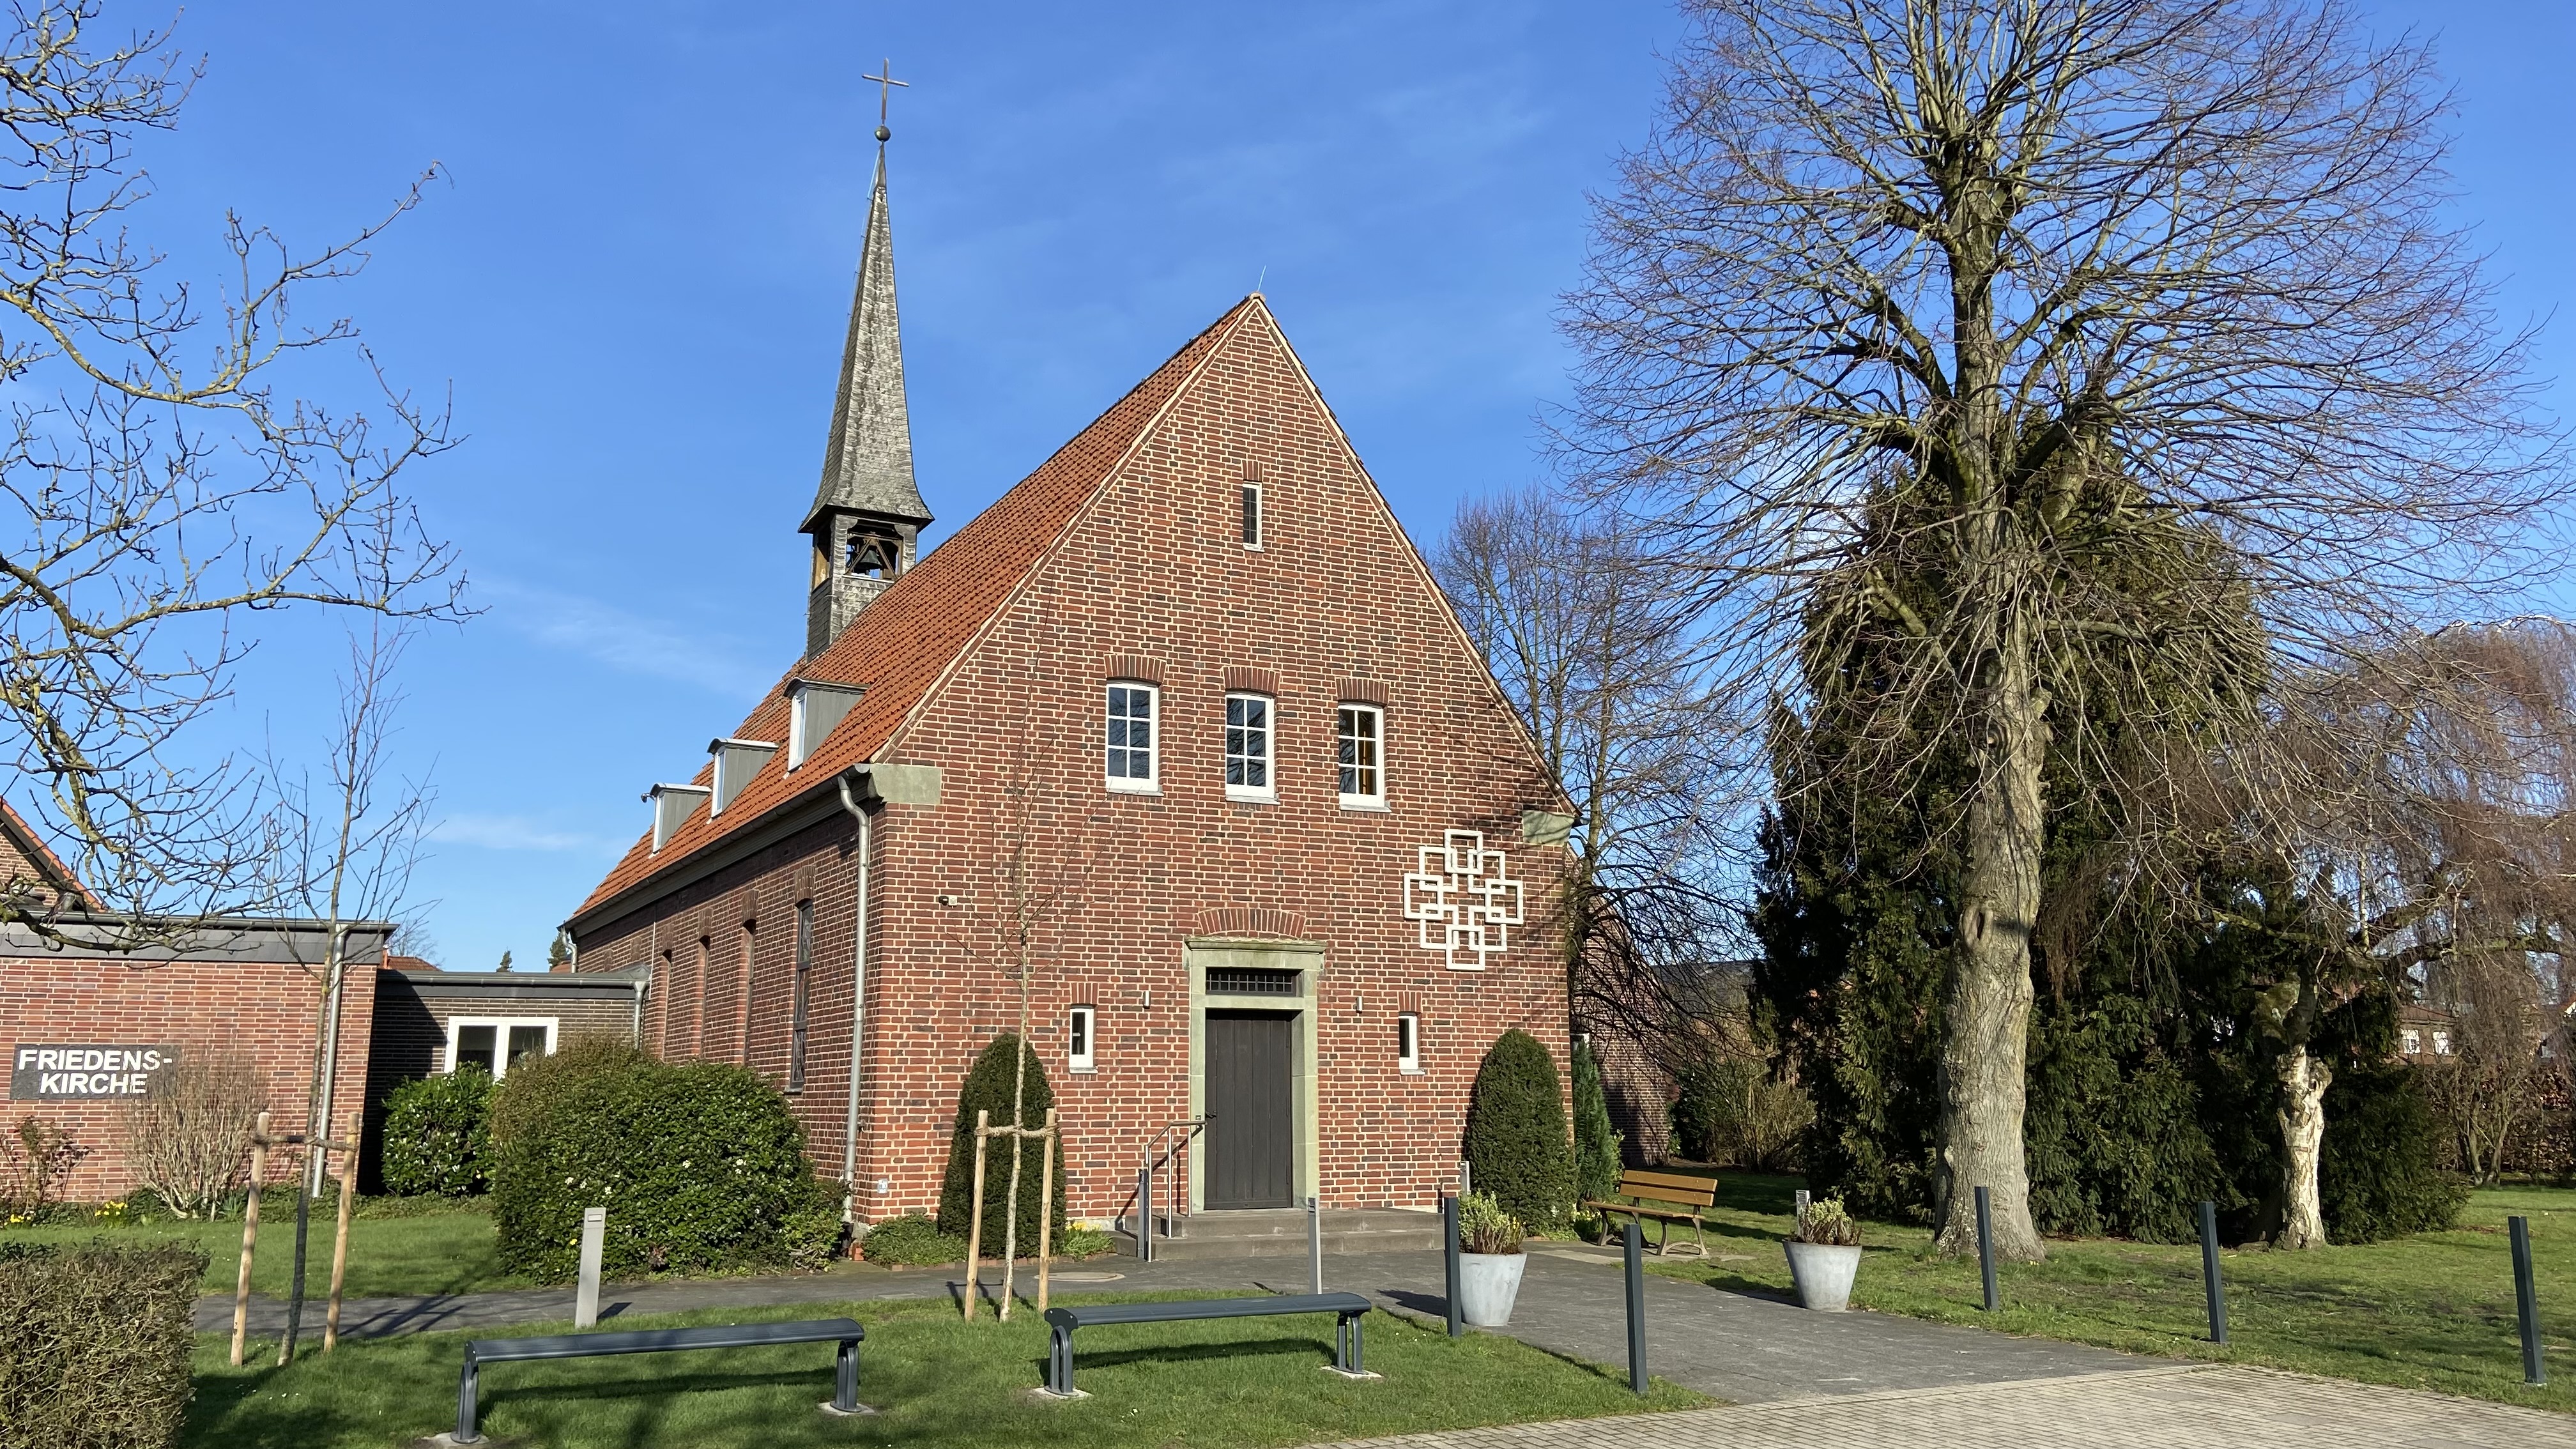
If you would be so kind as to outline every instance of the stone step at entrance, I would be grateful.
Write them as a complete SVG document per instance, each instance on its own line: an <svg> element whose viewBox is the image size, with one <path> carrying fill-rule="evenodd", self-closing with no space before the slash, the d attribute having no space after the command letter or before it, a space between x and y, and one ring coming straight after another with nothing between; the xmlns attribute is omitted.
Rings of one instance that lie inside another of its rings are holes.
<svg viewBox="0 0 2576 1449"><path fill-rule="evenodd" d="M1302 1208L1202 1212L1179 1219L1180 1237L1155 1236L1153 1250L1156 1261L1248 1257L1303 1257L1308 1253L1307 1214ZM1320 1215L1321 1250L1332 1255L1440 1250L1441 1222L1437 1212L1384 1208L1367 1209L1324 1209ZM1112 1230L1122 1254L1134 1258L1133 1219L1121 1217Z"/></svg>

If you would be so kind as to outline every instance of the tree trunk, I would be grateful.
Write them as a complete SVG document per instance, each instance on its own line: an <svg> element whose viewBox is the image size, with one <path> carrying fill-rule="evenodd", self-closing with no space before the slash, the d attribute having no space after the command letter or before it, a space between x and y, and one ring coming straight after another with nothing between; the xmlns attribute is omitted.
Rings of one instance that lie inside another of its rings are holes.
<svg viewBox="0 0 2576 1449"><path fill-rule="evenodd" d="M2041 1261L2046 1255L2030 1215L2024 1149L2027 1031L2033 999L2029 942L2040 903L2043 818L2041 775L2046 729L2031 675L2028 638L2013 626L2003 642L1984 717L1991 734L1979 754L1980 772L1966 814L1968 866L1961 913L1962 960L1950 986L1939 1076L1941 1099L1935 1209L1940 1250L1954 1255L1977 1251L1974 1188L1990 1189L1995 1255L2011 1261Z"/></svg>
<svg viewBox="0 0 2576 1449"><path fill-rule="evenodd" d="M2333 1074L2302 1045L2284 1055L2277 1070L2284 1097L2278 1113L2284 1147L2283 1224L2277 1246L2285 1248L2305 1248L2324 1245L2327 1240L2322 1218L2319 1174L2322 1140L2326 1123L2323 1100Z"/></svg>

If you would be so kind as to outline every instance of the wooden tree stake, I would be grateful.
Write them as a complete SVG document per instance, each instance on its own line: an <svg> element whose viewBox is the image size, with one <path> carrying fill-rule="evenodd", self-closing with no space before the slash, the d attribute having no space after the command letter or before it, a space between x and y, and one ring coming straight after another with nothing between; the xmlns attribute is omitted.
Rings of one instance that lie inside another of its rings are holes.
<svg viewBox="0 0 2576 1449"><path fill-rule="evenodd" d="M354 1179L363 1128L363 1117L353 1117L345 1142L340 1173L340 1197L323 1346L326 1353L335 1349L342 1305L348 1242L353 1211Z"/></svg>
<svg viewBox="0 0 2576 1449"><path fill-rule="evenodd" d="M235 1311L229 1361L232 1366L240 1366L245 1359L248 1302L251 1288L253 1261L258 1222L260 1184L265 1172L270 1114L264 1111L256 1115L250 1165L250 1174L239 1263Z"/></svg>
<svg viewBox="0 0 2576 1449"><path fill-rule="evenodd" d="M1043 1131L1040 1214L1038 1230L1038 1286L1037 1309L1043 1316L1049 1305L1051 1250L1052 1196L1056 1141L1059 1134L1057 1109L1050 1107Z"/></svg>

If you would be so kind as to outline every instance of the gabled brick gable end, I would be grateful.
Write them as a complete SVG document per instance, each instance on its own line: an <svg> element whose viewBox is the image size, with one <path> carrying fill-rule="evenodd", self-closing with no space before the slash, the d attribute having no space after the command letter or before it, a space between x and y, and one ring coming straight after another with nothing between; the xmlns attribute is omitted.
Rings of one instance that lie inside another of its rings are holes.
<svg viewBox="0 0 2576 1449"><path fill-rule="evenodd" d="M691 845L692 821L641 874L633 855L574 922L583 970L647 963L658 975L645 1034L665 1055L726 1055L784 1081L792 1041L794 903L810 903L816 940L799 1110L820 1163L849 1156L863 1220L934 1207L958 1086L977 1051L1020 1021L1024 938L1029 1022L1061 1107L1074 1213L1096 1219L1119 1213L1145 1142L1193 1110L1201 961L1259 956L1300 963L1312 1106L1298 1182L1330 1206L1426 1205L1455 1178L1467 1093L1482 1052L1507 1028L1528 1029L1564 1060L1567 1033L1561 921L1562 845L1523 843L1524 812L1561 810L1561 796L1442 595L1259 297L1222 318L1091 431L1078 472L1062 453L873 603L822 662L865 680L869 638L895 639L894 620L937 617L951 653L929 680L870 689L816 766L895 759L941 772L936 805L886 804L872 815L863 1000L856 1001L857 824L837 811L694 879L638 889ZM1477 831L1521 885L1527 918L1483 970L1454 970L1403 915L1404 879L1452 831ZM1112 677L1157 683L1158 793L1112 792L1104 780L1105 691ZM1264 691L1275 707L1275 798L1229 800L1222 770L1228 689ZM1345 805L1338 788L1335 727L1344 700L1384 709L1384 805ZM932 569L969 539L998 565L951 609ZM1094 1070L1070 1070L1065 1023L1077 1005L1094 1012ZM1264 490L1262 546L1241 540L1241 487L1252 479ZM1420 1071L1398 1071L1396 1013L1419 1018ZM846 1096L856 1026L858 1102Z"/></svg>

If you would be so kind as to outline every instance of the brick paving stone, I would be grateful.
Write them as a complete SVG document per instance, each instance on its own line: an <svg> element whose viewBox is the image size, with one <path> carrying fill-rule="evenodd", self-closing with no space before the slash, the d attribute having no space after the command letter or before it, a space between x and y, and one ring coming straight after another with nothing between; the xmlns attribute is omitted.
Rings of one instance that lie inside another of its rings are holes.
<svg viewBox="0 0 2576 1449"><path fill-rule="evenodd" d="M2503 1404L2235 1366L2200 1366L2089 1375L1890 1393L1811 1398L1665 1414L1519 1425L1379 1439L1333 1449L1839 1449L1909 1449L1929 1445L2009 1446L2013 1449L2496 1449L2576 1449L2576 1417Z"/></svg>

